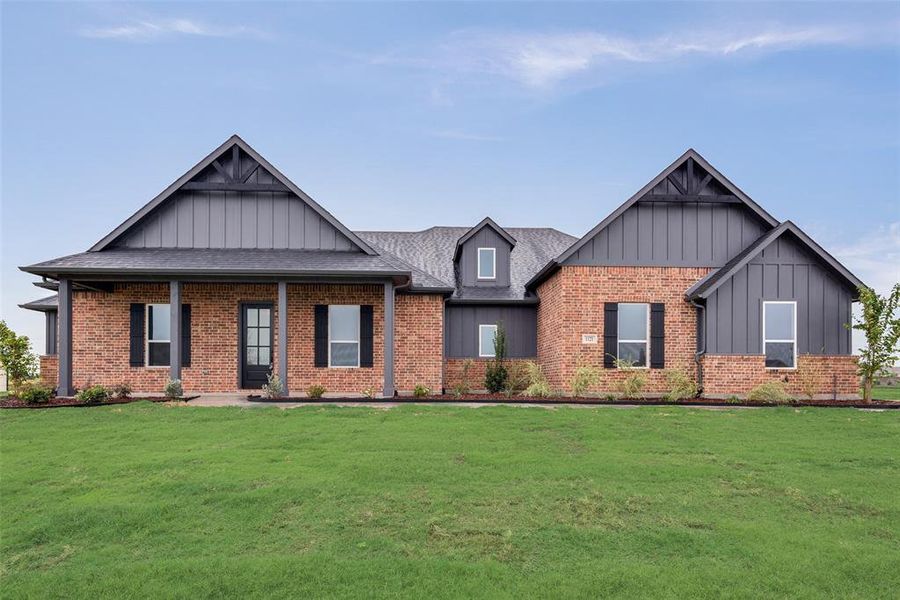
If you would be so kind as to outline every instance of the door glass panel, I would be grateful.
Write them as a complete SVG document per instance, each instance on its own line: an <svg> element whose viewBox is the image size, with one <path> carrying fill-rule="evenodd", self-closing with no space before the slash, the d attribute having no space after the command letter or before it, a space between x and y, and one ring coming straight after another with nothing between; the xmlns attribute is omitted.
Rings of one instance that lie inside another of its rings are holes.
<svg viewBox="0 0 900 600"><path fill-rule="evenodd" d="M270 346L270 335L271 329L266 327L264 328L260 328L258 337L260 346Z"/></svg>
<svg viewBox="0 0 900 600"><path fill-rule="evenodd" d="M250 365L254 365L254 366L259 364L258 353L258 348L254 346L255 347L247 347L247 364Z"/></svg>
<svg viewBox="0 0 900 600"><path fill-rule="evenodd" d="M259 309L259 325L267 327L270 326L270 309Z"/></svg>
<svg viewBox="0 0 900 600"><path fill-rule="evenodd" d="M250 308L251 309L247 309L247 326L258 326L259 322L259 310Z"/></svg>
<svg viewBox="0 0 900 600"><path fill-rule="evenodd" d="M259 329L254 327L248 327L247 332L247 346L256 346L259 344L258 339L258 335Z"/></svg>
<svg viewBox="0 0 900 600"><path fill-rule="evenodd" d="M259 365L269 365L271 361L270 358L270 348L266 347L260 347L258 355Z"/></svg>

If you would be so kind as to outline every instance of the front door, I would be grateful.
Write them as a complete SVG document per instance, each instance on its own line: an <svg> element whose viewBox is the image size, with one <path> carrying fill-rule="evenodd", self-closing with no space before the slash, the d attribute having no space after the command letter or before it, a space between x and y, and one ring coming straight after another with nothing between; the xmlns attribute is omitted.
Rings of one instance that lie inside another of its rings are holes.
<svg viewBox="0 0 900 600"><path fill-rule="evenodd" d="M240 376L242 389L259 389L267 382L267 377L271 370L273 357L272 346L272 303L246 303L241 305L240 320Z"/></svg>

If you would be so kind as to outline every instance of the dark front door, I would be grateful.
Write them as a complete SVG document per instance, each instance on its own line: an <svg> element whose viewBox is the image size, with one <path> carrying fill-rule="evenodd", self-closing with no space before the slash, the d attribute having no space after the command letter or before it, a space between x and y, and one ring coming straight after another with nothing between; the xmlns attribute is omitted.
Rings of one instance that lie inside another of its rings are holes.
<svg viewBox="0 0 900 600"><path fill-rule="evenodd" d="M272 367L273 354L272 349L272 305L267 303L247 303L241 305L240 320L240 376L242 389L259 389L267 382L267 377Z"/></svg>

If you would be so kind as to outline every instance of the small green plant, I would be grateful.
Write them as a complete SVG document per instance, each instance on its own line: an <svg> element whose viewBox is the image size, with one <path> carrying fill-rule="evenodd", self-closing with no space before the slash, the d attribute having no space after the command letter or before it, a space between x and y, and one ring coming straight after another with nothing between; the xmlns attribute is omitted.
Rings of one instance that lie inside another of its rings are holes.
<svg viewBox="0 0 900 600"><path fill-rule="evenodd" d="M419 384L417 384L414 389L413 393L414 397L419 398L423 398L428 396L431 394L431 390L426 386Z"/></svg>
<svg viewBox="0 0 900 600"><path fill-rule="evenodd" d="M541 365L535 362L529 361L526 365L529 383L528 387L525 390L525 395L531 397L548 397L553 394L546 376L543 372Z"/></svg>
<svg viewBox="0 0 900 600"><path fill-rule="evenodd" d="M499 322L496 328L493 341L494 353L494 358L488 365L485 372L485 387L489 393L498 393L502 391L506 388L508 377L508 373L504 363L506 351L506 338L505 329L502 322Z"/></svg>
<svg viewBox="0 0 900 600"><path fill-rule="evenodd" d="M284 386L279 376L273 372L267 375L267 382L262 388L263 396L269 399L273 399L283 397L285 394Z"/></svg>
<svg viewBox="0 0 900 600"><path fill-rule="evenodd" d="M458 383L453 386L451 391L453 396L457 398L460 398L465 395L469 394L470 390L464 383Z"/></svg>
<svg viewBox="0 0 900 600"><path fill-rule="evenodd" d="M749 401L763 403L774 403L779 404L786 403L791 399L786 391L784 386L780 381L772 380L760 384L750 390L747 397Z"/></svg>
<svg viewBox="0 0 900 600"><path fill-rule="evenodd" d="M325 387L319 384L315 384L310 386L307 390L307 396L310 398L318 399L322 398L326 391Z"/></svg>
<svg viewBox="0 0 900 600"><path fill-rule="evenodd" d="M666 401L675 402L685 399L691 399L696 397L698 393L698 388L695 380L686 372L680 369L672 369L666 371L666 377L669 388L669 392L665 396Z"/></svg>
<svg viewBox="0 0 900 600"><path fill-rule="evenodd" d="M17 397L27 404L42 404L47 402L53 397L53 391L51 387L43 384L39 381L26 381L19 385Z"/></svg>
<svg viewBox="0 0 900 600"><path fill-rule="evenodd" d="M367 399L371 399L375 398L376 394L376 392L375 388L370 386L371 387L366 388L361 392L363 397Z"/></svg>
<svg viewBox="0 0 900 600"><path fill-rule="evenodd" d="M728 395L730 396L726 397L725 402L729 404L740 404L741 400L738 396L734 395Z"/></svg>
<svg viewBox="0 0 900 600"><path fill-rule="evenodd" d="M511 362L507 368L508 374L506 384L503 390L503 394L508 398L524 390L530 383L526 365L520 362Z"/></svg>
<svg viewBox="0 0 900 600"><path fill-rule="evenodd" d="M619 390L623 398L631 399L639 397L646 383L646 377L642 370L635 367L633 362L616 358L615 361L615 366L619 369L626 372L626 376L618 385Z"/></svg>
<svg viewBox="0 0 900 600"><path fill-rule="evenodd" d="M125 399L129 398L132 392L131 386L127 382L123 382L116 385L111 388L110 391L111 396L117 399Z"/></svg>
<svg viewBox="0 0 900 600"><path fill-rule="evenodd" d="M573 396L578 397L582 396L592 387L598 384L600 379L600 372L597 368L587 365L582 365L577 368L571 384L572 392Z"/></svg>
<svg viewBox="0 0 900 600"><path fill-rule="evenodd" d="M99 404L107 401L110 397L109 390L101 385L93 385L78 392L75 397L76 400L85 404Z"/></svg>
<svg viewBox="0 0 900 600"><path fill-rule="evenodd" d="M458 397L464 395L469 394L471 390L470 379L470 371L474 364L474 361L470 358L468 358L463 361L460 381L453 386L453 394Z"/></svg>
<svg viewBox="0 0 900 600"><path fill-rule="evenodd" d="M175 399L183 397L183 388L182 383L180 379L170 379L166 384L164 388L164 394L166 398L171 399Z"/></svg>
<svg viewBox="0 0 900 600"><path fill-rule="evenodd" d="M797 374L797 380L800 389L807 398L807 399L812 400L821 386L821 379L818 373L807 366L802 366Z"/></svg>

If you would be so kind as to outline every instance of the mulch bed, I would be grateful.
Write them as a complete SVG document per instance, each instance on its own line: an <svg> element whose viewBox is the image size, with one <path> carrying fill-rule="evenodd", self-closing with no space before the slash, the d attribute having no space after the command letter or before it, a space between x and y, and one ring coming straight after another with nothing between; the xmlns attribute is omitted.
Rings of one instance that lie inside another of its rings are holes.
<svg viewBox="0 0 900 600"><path fill-rule="evenodd" d="M248 395L248 401L264 403L332 403L339 402L372 403L394 402L401 403L460 403L537 404L628 405L670 406L674 405L689 406L734 407L774 407L779 406L900 409L900 402L896 401L873 400L869 403L865 403L860 400L816 400L800 399L787 403L752 402L745 400L734 402L719 399L697 398L670 402L658 397L631 399L584 398L564 397L541 398L518 396L507 397L501 394L473 394L458 396L444 394L418 398L410 396L397 396L390 398L330 397L323 398L289 397L270 399L255 395Z"/></svg>
<svg viewBox="0 0 900 600"><path fill-rule="evenodd" d="M147 401L157 403L168 402L173 399L161 397L144 397L126 398L122 399L114 398L102 403L94 403L88 404L78 401L73 398L51 398L48 402L35 404L28 404L18 398L12 397L7 397L0 400L0 409L35 409L69 407L91 407L111 405L127 404L140 401ZM178 400L187 401L196 398L197 396L179 398Z"/></svg>

